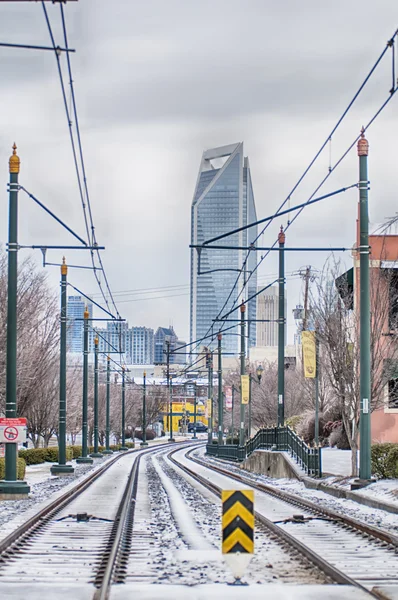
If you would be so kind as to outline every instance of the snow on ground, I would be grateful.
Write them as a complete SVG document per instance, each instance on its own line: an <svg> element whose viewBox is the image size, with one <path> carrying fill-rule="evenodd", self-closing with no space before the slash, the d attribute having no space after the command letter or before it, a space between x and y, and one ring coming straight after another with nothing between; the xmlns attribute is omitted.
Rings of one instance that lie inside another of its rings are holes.
<svg viewBox="0 0 398 600"><path fill-rule="evenodd" d="M226 468L248 478L248 480L257 481L282 490L299 496L322 506L368 523L388 530L392 533L398 534L398 524L397 515L389 513L380 509L376 509L359 504L352 500L331 496L325 492L306 488L303 482L293 479L276 479L265 476L244 471L239 467L233 464L218 460L210 457L204 456L205 448L202 447L194 452L198 457L207 461L213 462L225 469ZM384 480L372 485L385 484Z"/></svg>
<svg viewBox="0 0 398 600"><path fill-rule="evenodd" d="M350 476L351 472L351 450L340 450L336 448L322 448L322 470L325 474L329 474L345 476ZM359 459L359 452L358 457Z"/></svg>

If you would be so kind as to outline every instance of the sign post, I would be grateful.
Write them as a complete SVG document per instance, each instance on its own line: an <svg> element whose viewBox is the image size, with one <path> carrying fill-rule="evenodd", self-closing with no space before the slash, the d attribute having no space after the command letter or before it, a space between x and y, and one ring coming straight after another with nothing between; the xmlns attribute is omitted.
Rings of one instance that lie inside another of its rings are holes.
<svg viewBox="0 0 398 600"><path fill-rule="evenodd" d="M21 443L26 442L26 432L27 422L26 418L0 418L0 443Z"/></svg>
<svg viewBox="0 0 398 600"><path fill-rule="evenodd" d="M236 579L241 579L254 553L254 490L222 490L222 552Z"/></svg>

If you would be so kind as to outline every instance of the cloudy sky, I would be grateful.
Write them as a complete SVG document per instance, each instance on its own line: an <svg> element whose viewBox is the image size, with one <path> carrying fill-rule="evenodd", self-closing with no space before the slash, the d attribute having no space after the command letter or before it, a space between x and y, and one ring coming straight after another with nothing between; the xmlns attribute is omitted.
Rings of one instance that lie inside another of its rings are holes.
<svg viewBox="0 0 398 600"><path fill-rule="evenodd" d="M179 337L189 337L189 261L190 207L202 150L243 140L249 157L259 218L272 214L287 195L335 123L398 26L397 0L336 0L327 3L316 0L200 0L78 0L65 6L70 46L78 51L71 56L90 194L98 242L107 247L103 259L112 289L116 292L119 309L131 325L166 326L173 323ZM0 178L3 182L0 242L6 242L8 158L14 139L22 162L20 182L81 234L85 231L55 60L53 53L0 48ZM377 223L396 212L398 179L396 143L398 99L394 98L369 131L370 218ZM288 232L286 245L351 246L354 241L357 195L355 189L304 211ZM388 95L391 85L391 57L389 52L324 154L291 200L292 205L306 200L327 172L330 158L335 162ZM49 44L49 37L40 3L0 2L0 42ZM20 242L26 244L75 243L25 195L20 196ZM302 284L294 273L306 264L321 269L326 254L288 254L288 312L302 299ZM321 190L326 192L357 182L357 157L354 149ZM91 272L71 270L69 280L89 294L98 292ZM59 6L47 5L58 44L62 45ZM276 260L267 257L260 269L261 282L274 277ZM286 218L276 219L263 238L264 246L272 242ZM89 264L81 251L67 254L68 263ZM50 282L57 288L58 269L49 268ZM58 263L62 254L53 251L47 259ZM294 322L289 317L289 339L294 335Z"/></svg>

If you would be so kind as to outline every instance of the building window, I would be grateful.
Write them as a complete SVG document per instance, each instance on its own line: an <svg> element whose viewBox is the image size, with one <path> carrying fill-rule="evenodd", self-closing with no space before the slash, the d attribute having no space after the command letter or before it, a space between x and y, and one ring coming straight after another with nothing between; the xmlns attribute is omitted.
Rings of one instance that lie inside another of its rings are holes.
<svg viewBox="0 0 398 600"><path fill-rule="evenodd" d="M388 382L388 408L391 409L398 409L398 379L390 379Z"/></svg>
<svg viewBox="0 0 398 600"><path fill-rule="evenodd" d="M390 330L394 330L398 329L398 273L396 269L390 269L389 272L390 279L389 284L390 307L389 314L389 322Z"/></svg>

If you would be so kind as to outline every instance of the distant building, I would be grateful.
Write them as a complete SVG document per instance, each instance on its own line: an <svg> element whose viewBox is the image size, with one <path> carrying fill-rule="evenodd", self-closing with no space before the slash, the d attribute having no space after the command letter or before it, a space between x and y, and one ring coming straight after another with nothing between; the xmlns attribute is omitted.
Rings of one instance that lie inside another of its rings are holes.
<svg viewBox="0 0 398 600"><path fill-rule="evenodd" d="M129 331L129 335L131 339L128 344L131 348L131 364L144 365L154 364L154 330L149 328L134 326Z"/></svg>
<svg viewBox="0 0 398 600"><path fill-rule="evenodd" d="M170 341L170 364L177 364L181 362L179 359L180 355L174 354L173 353L179 345L183 345L183 342L179 344L178 339L173 327L166 328L164 327L158 327L154 337L154 344L155 352L154 361L155 365L158 364L165 364L167 359L166 354L166 340Z"/></svg>
<svg viewBox="0 0 398 600"><path fill-rule="evenodd" d="M83 328L84 326L83 321L86 305L89 313L89 318L93 318L93 304L82 296L78 295L68 296L67 303L67 346L68 352L77 353L83 353Z"/></svg>
<svg viewBox="0 0 398 600"><path fill-rule="evenodd" d="M279 306L279 291L277 286L273 286L260 293L257 297L257 319L269 321L271 322L257 322L257 338L256 345L261 347L268 346L277 346L278 342L278 328ZM287 309L287 300L285 297L285 316ZM287 339L285 327L285 346Z"/></svg>
<svg viewBox="0 0 398 600"><path fill-rule="evenodd" d="M256 221L256 213L249 162L243 151L243 142L208 150L203 153L191 209L191 244L200 244L214 237ZM244 292L243 300L255 294L257 286L257 273L255 269L257 263L256 252L251 252L237 283L236 282L239 272L243 267L248 252L234 249L220 250L203 248L199 255L194 248L191 252L190 331L190 341L200 340L209 333L214 325L217 333L217 324L212 320L231 310L245 279L252 273ZM222 239L222 245L247 246L257 237L257 226ZM238 355L240 351L239 336L226 334L223 338L223 351ZM246 315L248 319L256 319L256 301L254 297L248 304ZM256 342L256 328L253 322L248 329L249 346L254 346ZM238 308L229 315L229 319L240 319L240 314ZM214 348L218 341L202 341Z"/></svg>

